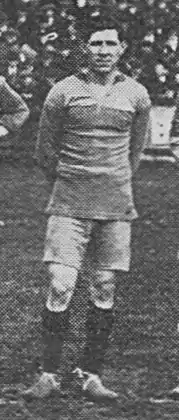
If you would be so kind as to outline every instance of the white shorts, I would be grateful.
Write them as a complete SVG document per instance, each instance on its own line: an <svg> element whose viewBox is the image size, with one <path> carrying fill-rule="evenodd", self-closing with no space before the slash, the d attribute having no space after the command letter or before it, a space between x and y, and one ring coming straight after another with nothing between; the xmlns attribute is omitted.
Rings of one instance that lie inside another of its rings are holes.
<svg viewBox="0 0 179 420"><path fill-rule="evenodd" d="M86 252L91 255L94 264L98 270L116 270L129 271L131 254L131 222L121 221L100 221L75 219L71 218L52 215L48 221L47 231L45 243L44 260L46 262L57 263L76 268L78 270L80 270L83 263Z"/></svg>

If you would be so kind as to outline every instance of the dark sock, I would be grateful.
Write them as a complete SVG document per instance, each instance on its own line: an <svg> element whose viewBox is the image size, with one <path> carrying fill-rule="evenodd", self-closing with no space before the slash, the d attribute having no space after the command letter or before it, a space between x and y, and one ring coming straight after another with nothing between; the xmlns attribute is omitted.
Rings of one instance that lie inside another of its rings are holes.
<svg viewBox="0 0 179 420"><path fill-rule="evenodd" d="M112 330L114 317L112 309L105 309L97 308L91 301L89 304L89 311L87 320L86 325L86 343L84 351L83 369L89 371L93 373L100 374L104 361L105 354L108 346L109 338Z"/></svg>
<svg viewBox="0 0 179 420"><path fill-rule="evenodd" d="M42 315L43 336L44 346L44 372L55 373L59 367L62 348L64 339L64 335L68 327L68 311L56 313L52 312L45 308Z"/></svg>

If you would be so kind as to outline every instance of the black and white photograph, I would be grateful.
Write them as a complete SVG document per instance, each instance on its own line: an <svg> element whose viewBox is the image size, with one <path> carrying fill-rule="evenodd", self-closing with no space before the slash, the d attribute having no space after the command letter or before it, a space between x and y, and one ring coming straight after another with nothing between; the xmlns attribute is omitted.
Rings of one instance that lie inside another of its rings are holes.
<svg viewBox="0 0 179 420"><path fill-rule="evenodd" d="M0 0L0 420L179 420L179 0Z"/></svg>

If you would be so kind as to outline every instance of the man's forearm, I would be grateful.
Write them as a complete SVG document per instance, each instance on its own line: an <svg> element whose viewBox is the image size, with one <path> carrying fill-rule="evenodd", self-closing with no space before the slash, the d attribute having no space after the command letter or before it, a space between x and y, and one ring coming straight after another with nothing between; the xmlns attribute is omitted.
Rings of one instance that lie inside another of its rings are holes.
<svg viewBox="0 0 179 420"><path fill-rule="evenodd" d="M170 150L175 159L179 162L179 136L177 137L171 137L170 142Z"/></svg>
<svg viewBox="0 0 179 420"><path fill-rule="evenodd" d="M35 159L38 164L44 172L47 179L52 183L56 178L56 168L58 163L60 147L61 139L63 135L63 118L64 100L63 95L58 95L58 91L56 88L51 90L45 101L42 112L40 120L39 129L35 152Z"/></svg>
<svg viewBox="0 0 179 420"><path fill-rule="evenodd" d="M179 139L179 95L178 93L176 100L176 107L173 118L171 128L171 134L170 132L171 138L175 138L174 139L178 137Z"/></svg>
<svg viewBox="0 0 179 420"><path fill-rule="evenodd" d="M139 166L142 152L147 144L150 142L151 134L151 124L150 109L149 109L137 116L135 121L134 124L131 137L130 158L130 159L132 174L134 174L137 170Z"/></svg>
<svg viewBox="0 0 179 420"><path fill-rule="evenodd" d="M53 148L50 142L50 135L45 135L44 130L39 132L38 140L36 146L34 157L35 160L38 165L42 170L44 172L46 179L47 177L48 182L52 183L55 181L56 177L56 168L58 160L58 157Z"/></svg>

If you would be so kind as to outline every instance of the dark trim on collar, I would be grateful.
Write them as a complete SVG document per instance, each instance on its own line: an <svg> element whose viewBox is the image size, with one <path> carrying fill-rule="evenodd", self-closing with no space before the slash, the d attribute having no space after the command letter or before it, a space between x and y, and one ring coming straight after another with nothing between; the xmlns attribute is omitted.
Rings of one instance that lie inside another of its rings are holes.
<svg viewBox="0 0 179 420"><path fill-rule="evenodd" d="M114 72L113 84L120 82L124 82L126 79L126 78L125 74L121 72L118 70L116 70L115 74ZM77 72L76 76L84 80L85 81L89 72L88 68L83 68Z"/></svg>

